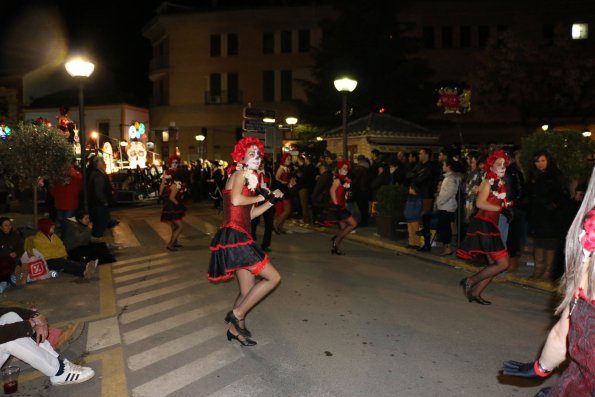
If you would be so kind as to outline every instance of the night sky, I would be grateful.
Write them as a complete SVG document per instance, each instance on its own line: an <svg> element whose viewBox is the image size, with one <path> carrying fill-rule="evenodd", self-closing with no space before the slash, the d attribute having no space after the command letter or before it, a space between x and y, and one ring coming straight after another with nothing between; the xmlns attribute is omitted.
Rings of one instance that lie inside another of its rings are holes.
<svg viewBox="0 0 595 397"><path fill-rule="evenodd" d="M151 53L150 42L142 36L142 29L153 16L162 0L144 0L140 2L120 1L22 0L18 1L2 1L0 8L1 21L0 28L0 78L16 78L43 65L54 64L59 68L67 55L81 50L93 58L98 76L111 81L121 90L136 97L137 104L146 105L150 91L150 83L147 76Z"/></svg>

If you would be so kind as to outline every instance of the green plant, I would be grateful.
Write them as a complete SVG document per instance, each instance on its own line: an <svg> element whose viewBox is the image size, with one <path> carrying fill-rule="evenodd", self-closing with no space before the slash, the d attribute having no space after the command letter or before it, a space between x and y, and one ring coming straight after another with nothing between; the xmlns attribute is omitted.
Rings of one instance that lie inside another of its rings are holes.
<svg viewBox="0 0 595 397"><path fill-rule="evenodd" d="M0 154L2 175L9 184L15 183L20 190L33 189L33 202L37 203L37 184L41 178L51 181L58 181L67 179L66 165L70 163L74 156L73 148L64 137L60 135L56 129L50 128L44 124L38 125L20 122L13 132L8 140L0 140ZM37 222L37 206L34 204L34 222Z"/></svg>
<svg viewBox="0 0 595 397"><path fill-rule="evenodd" d="M535 153L539 151L545 150L551 155L558 165L563 175L570 179L579 178L588 174L590 168L589 159L592 156L595 146L590 138L584 138L580 132L561 132L537 132L530 135L522 140L521 148L521 163L526 174L530 173L534 166L533 161Z"/></svg>
<svg viewBox="0 0 595 397"><path fill-rule="evenodd" d="M401 185L384 185L379 188L376 194L377 200L377 210L379 215L384 216L402 217L407 197L407 188Z"/></svg>

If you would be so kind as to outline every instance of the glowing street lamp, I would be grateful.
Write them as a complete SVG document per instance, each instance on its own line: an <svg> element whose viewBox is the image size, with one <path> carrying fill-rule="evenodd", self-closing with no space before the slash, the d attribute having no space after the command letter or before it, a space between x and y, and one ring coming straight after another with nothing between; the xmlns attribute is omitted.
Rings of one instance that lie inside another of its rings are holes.
<svg viewBox="0 0 595 397"><path fill-rule="evenodd" d="M195 140L200 143L199 150L199 158L203 158L203 142L205 141L206 137L205 135L201 134L195 136Z"/></svg>
<svg viewBox="0 0 595 397"><path fill-rule="evenodd" d="M342 94L342 116L343 138L343 158L348 160L347 139L347 95L355 90L358 83L356 80L351 79L347 77L343 77L335 80L334 83L335 88Z"/></svg>
<svg viewBox="0 0 595 397"><path fill-rule="evenodd" d="M75 78L79 81L79 123L81 150L81 168L83 183L83 200L84 210L88 209L87 193L86 174L86 134L84 120L84 82L94 72L94 64L81 58L74 58L65 63L65 67L69 75Z"/></svg>

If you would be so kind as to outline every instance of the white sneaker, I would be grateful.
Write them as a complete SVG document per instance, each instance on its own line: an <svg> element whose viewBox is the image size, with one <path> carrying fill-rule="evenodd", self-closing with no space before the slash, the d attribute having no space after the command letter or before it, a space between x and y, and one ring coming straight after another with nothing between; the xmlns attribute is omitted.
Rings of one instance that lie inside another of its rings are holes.
<svg viewBox="0 0 595 397"><path fill-rule="evenodd" d="M54 376L50 377L51 385L58 385L75 384L82 383L94 377L95 374L93 369L89 367L84 367L76 365L70 362L66 359L64 359L64 372L58 376Z"/></svg>
<svg viewBox="0 0 595 397"><path fill-rule="evenodd" d="M98 264L98 259L90 261L87 264L83 275L86 280L90 280L90 279L94 274Z"/></svg>

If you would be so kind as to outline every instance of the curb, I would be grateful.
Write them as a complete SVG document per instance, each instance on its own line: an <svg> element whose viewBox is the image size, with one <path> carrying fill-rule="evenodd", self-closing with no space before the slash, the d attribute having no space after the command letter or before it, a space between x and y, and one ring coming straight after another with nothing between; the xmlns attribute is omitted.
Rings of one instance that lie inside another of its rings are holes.
<svg viewBox="0 0 595 397"><path fill-rule="evenodd" d="M435 255L426 253L422 253L406 248L400 244L393 242L383 240L380 238L375 238L354 234L349 234L346 239L364 244L386 249L403 254L415 257L422 260L430 261L439 263L456 268L460 268L472 272L477 272L478 267L474 266L463 260L449 257L442 257ZM544 281L535 281L513 274L507 273L499 277L494 278L493 282L507 282L533 288L552 293L558 291L558 285L556 282ZM300 226L311 230L323 233L331 234L330 229L322 227L310 226Z"/></svg>

